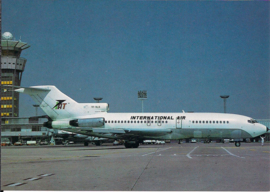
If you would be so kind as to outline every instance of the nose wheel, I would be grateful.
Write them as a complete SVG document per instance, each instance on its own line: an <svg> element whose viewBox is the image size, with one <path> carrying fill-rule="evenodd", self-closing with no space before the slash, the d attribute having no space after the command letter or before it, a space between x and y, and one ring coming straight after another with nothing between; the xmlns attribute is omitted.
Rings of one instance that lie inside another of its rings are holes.
<svg viewBox="0 0 270 192"><path fill-rule="evenodd" d="M236 143L235 141L235 146L238 147L242 146L241 145L241 142L237 141Z"/></svg>

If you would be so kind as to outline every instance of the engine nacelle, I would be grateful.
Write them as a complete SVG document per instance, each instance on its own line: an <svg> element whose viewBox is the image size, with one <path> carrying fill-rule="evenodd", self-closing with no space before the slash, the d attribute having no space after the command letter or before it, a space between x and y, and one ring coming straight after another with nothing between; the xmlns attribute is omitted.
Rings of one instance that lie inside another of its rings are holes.
<svg viewBox="0 0 270 192"><path fill-rule="evenodd" d="M99 127L104 126L104 122L105 122L104 118L89 118L87 119L81 119L71 120L69 123L69 125L76 127Z"/></svg>
<svg viewBox="0 0 270 192"><path fill-rule="evenodd" d="M43 126L49 128L61 128L59 129L64 128L68 128L70 127L69 122L68 120L60 120L56 121L50 121L43 123Z"/></svg>

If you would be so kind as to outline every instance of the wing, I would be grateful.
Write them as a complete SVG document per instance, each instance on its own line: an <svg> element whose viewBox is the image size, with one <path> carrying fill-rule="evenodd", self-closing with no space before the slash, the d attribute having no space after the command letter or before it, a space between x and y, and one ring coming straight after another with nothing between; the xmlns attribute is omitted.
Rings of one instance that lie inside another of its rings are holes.
<svg viewBox="0 0 270 192"><path fill-rule="evenodd" d="M113 135L120 139L140 139L156 137L163 136L172 133L172 130L170 129L161 129L137 128L125 128L113 129L95 128L97 129L92 129L93 133L97 133L100 134L105 133Z"/></svg>

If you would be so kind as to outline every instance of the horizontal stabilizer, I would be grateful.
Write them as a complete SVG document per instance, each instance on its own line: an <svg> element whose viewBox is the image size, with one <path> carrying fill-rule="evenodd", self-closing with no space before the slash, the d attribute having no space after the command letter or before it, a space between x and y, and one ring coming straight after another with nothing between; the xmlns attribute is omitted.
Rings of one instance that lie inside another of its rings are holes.
<svg viewBox="0 0 270 192"><path fill-rule="evenodd" d="M20 123L22 124L18 123L9 123L11 124L8 123L6 124L1 124L1 127L5 127L5 128L13 126L43 126L43 123Z"/></svg>
<svg viewBox="0 0 270 192"><path fill-rule="evenodd" d="M38 87L33 86L31 87L25 87L10 85L3 85L1 86L8 89L5 91L14 91L12 90L19 92L24 92L25 90L29 90L44 91L50 91L50 89Z"/></svg>
<svg viewBox="0 0 270 192"><path fill-rule="evenodd" d="M6 120L13 119L31 119L38 118L36 119L41 118L47 118L48 119L49 118L48 115L43 115L39 116L35 116L23 117L2 117L2 119L8 119Z"/></svg>
<svg viewBox="0 0 270 192"><path fill-rule="evenodd" d="M26 93L37 92L43 91L41 92L48 92L52 90L45 88L31 87L27 87L29 88L19 88L15 90L17 92L24 93L28 94Z"/></svg>

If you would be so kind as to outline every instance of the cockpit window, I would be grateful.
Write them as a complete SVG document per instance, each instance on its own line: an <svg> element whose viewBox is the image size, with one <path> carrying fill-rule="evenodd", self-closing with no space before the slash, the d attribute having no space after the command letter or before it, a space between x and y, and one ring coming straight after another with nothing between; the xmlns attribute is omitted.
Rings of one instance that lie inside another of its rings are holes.
<svg viewBox="0 0 270 192"><path fill-rule="evenodd" d="M255 119L251 119L249 120L248 121L248 122L254 124L254 123L258 123Z"/></svg>

